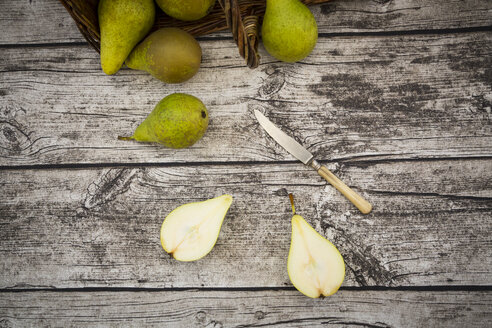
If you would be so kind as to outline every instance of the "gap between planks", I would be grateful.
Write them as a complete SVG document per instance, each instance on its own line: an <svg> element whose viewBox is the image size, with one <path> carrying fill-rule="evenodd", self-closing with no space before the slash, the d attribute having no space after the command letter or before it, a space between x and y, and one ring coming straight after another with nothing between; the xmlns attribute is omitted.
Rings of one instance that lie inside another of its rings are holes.
<svg viewBox="0 0 492 328"><path fill-rule="evenodd" d="M139 292L171 292L190 291L213 292L221 291L222 292L252 292L275 291L294 291L297 289L293 286L285 287L174 287L170 288L136 287L92 287L72 288L42 287L38 288L34 287L28 288L0 288L0 293L49 292ZM340 287L339 291L378 291L382 292L387 291L403 291L426 292L438 292L461 291L467 292L482 291L487 292L492 290L492 285L457 285L453 286L431 285L426 286L399 286L395 287L381 286L344 286Z"/></svg>
<svg viewBox="0 0 492 328"><path fill-rule="evenodd" d="M380 31L358 32L338 32L332 33L326 32L318 33L318 38L349 37L359 37L382 36L393 36L416 35L435 35L458 34L481 32L488 32L492 31L492 26L489 25L485 26L457 28L433 29L411 30L404 30L400 31L396 30L390 31ZM39 48L62 47L88 46L88 42L62 42L58 43L36 43L0 44L0 49L5 48ZM212 37L200 36L201 37L196 37L197 41L233 41L233 37L225 36Z"/></svg>
<svg viewBox="0 0 492 328"><path fill-rule="evenodd" d="M186 167L215 166L241 166L262 165L267 166L297 164L301 162L297 160L290 160L280 161L212 161L190 162L146 162L98 163L77 163L55 164L10 165L0 165L0 171L31 170L73 169L108 168L140 168L153 167L157 168ZM367 159L373 156L353 156L340 158L336 158L329 160L317 160L322 164L329 164L340 163L349 166L367 166L379 164L383 164L407 162L427 162L450 161L460 161L485 160L492 159L492 156L469 156L453 157L411 158L389 158ZM381 157L381 155L373 155L376 157Z"/></svg>

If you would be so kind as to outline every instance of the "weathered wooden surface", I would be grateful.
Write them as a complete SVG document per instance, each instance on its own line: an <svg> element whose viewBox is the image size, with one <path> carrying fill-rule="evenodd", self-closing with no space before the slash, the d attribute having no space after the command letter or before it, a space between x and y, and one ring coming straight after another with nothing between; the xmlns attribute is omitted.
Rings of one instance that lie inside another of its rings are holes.
<svg viewBox="0 0 492 328"><path fill-rule="evenodd" d="M31 170L3 171L3 204L0 210L0 247L4 258L0 264L2 275L1 288L76 287L272 287L291 286L285 269L290 239L290 219L292 215L287 193L292 192L296 196L297 211L322 233L338 246L347 263L347 276L343 286L364 286L487 285L490 281L490 236L492 209L492 185L483 176L492 172L492 160L465 160L353 163L330 166L340 177L370 200L374 206L373 214L364 216L313 171L298 164L276 165L207 165L186 167ZM171 259L160 247L159 231L163 218L177 205L209 198L229 192L235 199L223 226L220 237L213 251L201 261L184 263Z"/></svg>
<svg viewBox="0 0 492 328"><path fill-rule="evenodd" d="M434 2L419 0L337 0L320 6L312 6L321 33L341 33L395 31L406 31L427 29L431 30L438 29L470 27L478 27L492 25L492 3L487 0L453 0ZM0 2L0 45L31 44L85 42L83 38L67 12L57 0L17 1L9 1L5 0ZM208 35L209 38L230 36L229 31Z"/></svg>
<svg viewBox="0 0 492 328"><path fill-rule="evenodd" d="M73 20L63 6L58 0L11 1L9 0L2 0L0 3L0 45L35 44L85 42L85 40L78 30Z"/></svg>
<svg viewBox="0 0 492 328"><path fill-rule="evenodd" d="M254 118L253 109L259 109L299 140L321 159L366 158L370 157L400 159L434 157L492 156L491 104L492 100L492 34L487 32L460 34L321 38L313 54L300 64L292 65L275 62L263 52L265 64L256 70L249 70L236 55L235 45L228 41L202 41L204 56L202 69L190 82L180 85L165 85L143 72L124 70L110 78L101 72L97 55L87 47L0 48L0 129L0 165L64 164L69 163L149 163L257 161L292 160L290 156L269 139ZM208 106L211 120L208 132L192 149L176 150L117 140L117 135L129 135L160 99L173 92L186 92L199 97Z"/></svg>
<svg viewBox="0 0 492 328"><path fill-rule="evenodd" d="M486 327L491 325L492 292L436 291L429 292L401 291L360 291L342 290L330 298L313 300L305 297L294 291L218 291L142 292L52 292L4 293L0 294L0 325L4 327L49 326L64 327L100 326L205 327L371 327L376 328L399 327Z"/></svg>
<svg viewBox="0 0 492 328"><path fill-rule="evenodd" d="M431 2L419 0L339 0L313 8L320 30L320 41L312 56L295 65L279 63L262 50L262 67L252 71L245 67L226 31L201 39L204 55L202 68L196 77L183 85L164 85L144 73L125 69L110 78L100 71L98 55L86 45L67 12L56 0L37 1L0 1L0 243L0 327L35 326L205 326L209 327L316 326L417 327L428 326L491 326L490 300L492 189L492 33L492 2L485 0L456 0ZM286 193L295 193L297 211L340 248L347 265L347 276L341 291L325 300L310 300L292 288L285 269L290 237L290 207ZM159 229L165 215L179 204L208 198L227 192L236 197L213 252L195 263L179 263L165 254L159 243ZM207 135L191 149L174 151L151 145L118 142L115 136L129 134L163 96L176 91L197 95L208 105L212 119ZM258 109L307 146L339 176L374 204L374 213L364 216L313 171L298 163L270 139L254 120L253 109Z"/></svg>

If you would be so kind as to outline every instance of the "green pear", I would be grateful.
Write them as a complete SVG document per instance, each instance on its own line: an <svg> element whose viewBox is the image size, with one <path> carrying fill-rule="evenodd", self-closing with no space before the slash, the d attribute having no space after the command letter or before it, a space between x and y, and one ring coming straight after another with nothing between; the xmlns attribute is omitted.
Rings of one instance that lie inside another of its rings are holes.
<svg viewBox="0 0 492 328"><path fill-rule="evenodd" d="M165 219L161 227L160 235L161 245L167 253L172 254L174 258L180 261L192 261L197 260L207 255L213 248L218 238L223 221L228 210L232 203L233 197L227 194L219 197L200 202L191 203L180 206L171 212Z"/></svg>
<svg viewBox="0 0 492 328"><path fill-rule="evenodd" d="M267 4L262 26L262 39L266 50L274 57L285 62L295 62L301 60L310 54L317 42L318 33L317 26L315 19L309 8L298 0L266 0Z"/></svg>
<svg viewBox="0 0 492 328"><path fill-rule="evenodd" d="M115 74L121 67L127 57L138 42L141 41L150 30L154 23L155 15L155 6L153 0L100 0L98 8L98 12L101 40L100 50L101 56L101 65L104 72L109 75Z"/></svg>
<svg viewBox="0 0 492 328"><path fill-rule="evenodd" d="M156 0L159 7L168 15L177 19L185 21L191 21L200 19L207 15L212 9L215 3L215 0Z"/></svg>
<svg viewBox="0 0 492 328"><path fill-rule="evenodd" d="M292 235L287 267L289 276L292 283L300 292L309 297L313 298L317 298L321 296L329 296L335 293L339 288L344 280L345 272L345 266L344 261L340 253L335 246L313 229L302 216L296 215L294 209L294 214L292 218Z"/></svg>
<svg viewBox="0 0 492 328"><path fill-rule="evenodd" d="M191 146L203 136L208 126L209 119L207 109L203 103L197 98L188 94L178 93L174 93L166 97L160 101L149 115L136 129L134 133L131 137L117 137L121 140L135 140L141 142L146 142L159 143L167 147L174 148L183 148Z"/></svg>
<svg viewBox="0 0 492 328"><path fill-rule="evenodd" d="M135 48L127 59L126 64L129 68L147 71L153 76L162 81L168 83L181 83L193 77L197 72L200 66L202 53L199 43L188 33L178 28L161 28L151 34Z"/></svg>

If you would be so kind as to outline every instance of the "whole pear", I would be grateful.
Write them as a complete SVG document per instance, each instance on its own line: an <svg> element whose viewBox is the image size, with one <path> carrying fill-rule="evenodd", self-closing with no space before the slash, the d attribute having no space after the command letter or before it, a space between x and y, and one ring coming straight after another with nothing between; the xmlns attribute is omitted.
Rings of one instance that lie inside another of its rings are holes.
<svg viewBox="0 0 492 328"><path fill-rule="evenodd" d="M98 8L98 16L100 29L101 39L100 51L101 55L101 65L104 72L109 75L115 74L121 67L125 60L137 43L141 41L150 30L154 23L155 17L155 6L153 0L100 0Z"/></svg>
<svg viewBox="0 0 492 328"><path fill-rule="evenodd" d="M298 0L266 0L267 4L262 26L262 39L266 50L274 57L285 62L295 62L301 60L310 54L317 42L318 33L315 19L309 8Z"/></svg>
<svg viewBox="0 0 492 328"><path fill-rule="evenodd" d="M156 78L167 83L180 83L189 79L195 75L200 66L202 53L199 43L188 33L178 28L161 28L151 34L135 48L127 59L126 64L129 68L147 71Z"/></svg>
<svg viewBox="0 0 492 328"><path fill-rule="evenodd" d="M185 21L191 21L200 19L207 15L212 9L215 3L215 0L156 0L159 7L168 15L177 19Z"/></svg>
<svg viewBox="0 0 492 328"><path fill-rule="evenodd" d="M203 136L207 129L209 120L207 108L198 98L187 94L179 93L175 93L163 98L149 115L136 129L132 137L117 137L121 140L135 140L141 142L147 142L158 143L170 148L183 148L191 146Z"/></svg>

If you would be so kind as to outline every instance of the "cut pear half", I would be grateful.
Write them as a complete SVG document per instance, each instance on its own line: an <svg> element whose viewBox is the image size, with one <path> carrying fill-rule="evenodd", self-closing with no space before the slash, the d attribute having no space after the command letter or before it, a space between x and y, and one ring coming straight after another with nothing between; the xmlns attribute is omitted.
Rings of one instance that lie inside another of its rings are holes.
<svg viewBox="0 0 492 328"><path fill-rule="evenodd" d="M222 224L226 214L232 203L233 197L227 194L219 197L200 202L191 203L180 206L171 212L165 219L161 227L160 236L162 246L166 252L172 254L175 259L181 261L192 261L200 259L209 253L214 246L218 238Z"/></svg>
<svg viewBox="0 0 492 328"><path fill-rule="evenodd" d="M299 214L292 217L292 237L288 260L288 274L292 283L300 292L309 297L313 298L317 298L321 296L329 296L335 293L339 288L344 280L345 272L345 266L343 258L336 247L312 228Z"/></svg>

